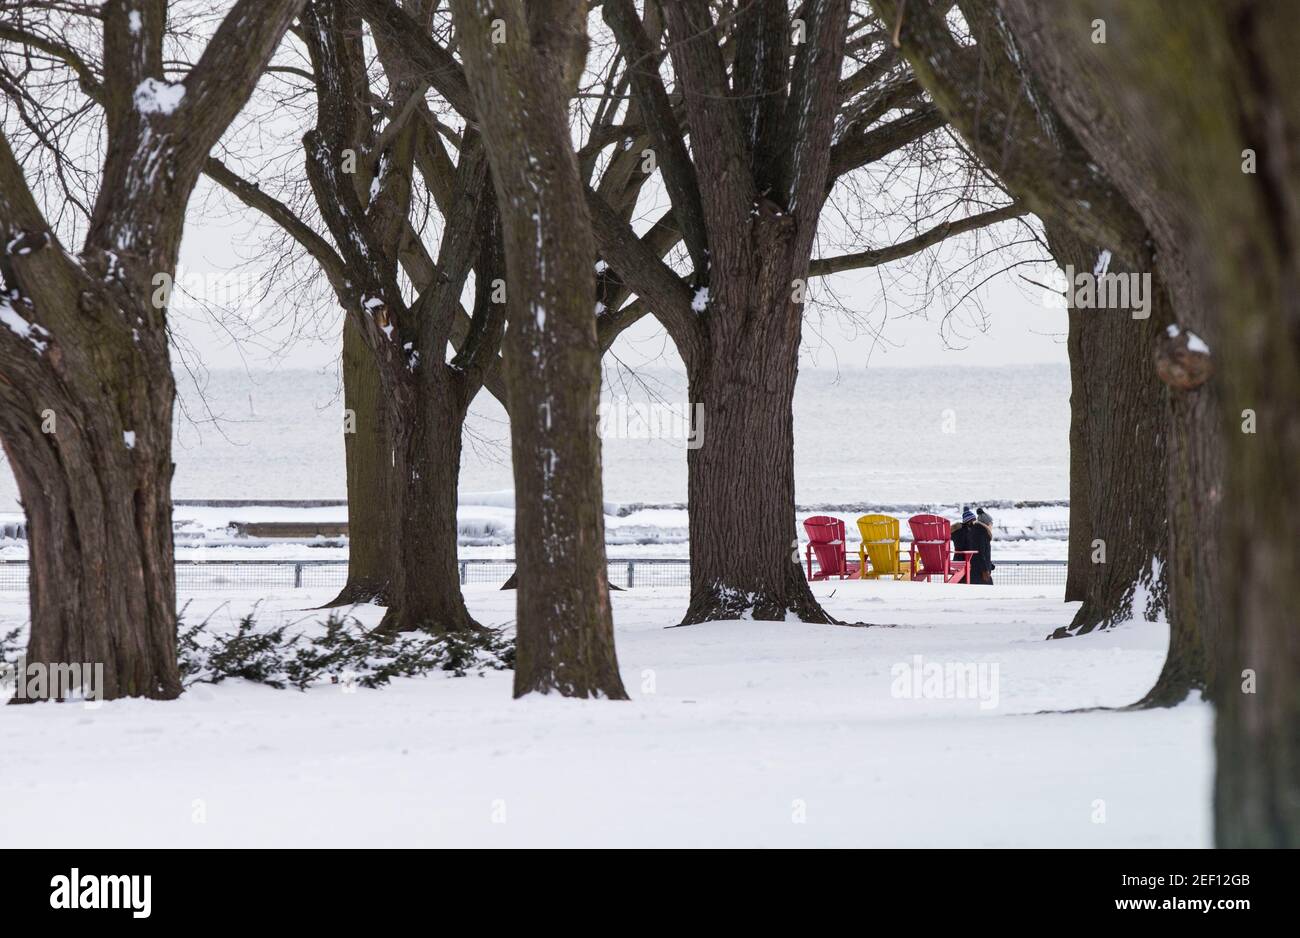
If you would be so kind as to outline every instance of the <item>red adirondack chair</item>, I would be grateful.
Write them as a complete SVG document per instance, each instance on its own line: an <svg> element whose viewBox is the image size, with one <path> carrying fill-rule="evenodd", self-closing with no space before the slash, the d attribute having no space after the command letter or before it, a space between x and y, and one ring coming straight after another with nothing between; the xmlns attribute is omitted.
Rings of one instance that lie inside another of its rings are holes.
<svg viewBox="0 0 1300 938"><path fill-rule="evenodd" d="M913 580L928 580L938 575L945 583L960 582L970 582L970 560L976 552L972 551L953 551L950 544L951 524L946 518L932 514L920 514L907 519L913 538L910 550Z"/></svg>
<svg viewBox="0 0 1300 938"><path fill-rule="evenodd" d="M807 576L810 581L821 580L837 577L841 579L848 577L858 577L860 571L858 562L848 560L845 543L846 524L840 519L828 516L813 516L802 522L810 543L806 546ZM812 562L815 553L819 570L814 574Z"/></svg>

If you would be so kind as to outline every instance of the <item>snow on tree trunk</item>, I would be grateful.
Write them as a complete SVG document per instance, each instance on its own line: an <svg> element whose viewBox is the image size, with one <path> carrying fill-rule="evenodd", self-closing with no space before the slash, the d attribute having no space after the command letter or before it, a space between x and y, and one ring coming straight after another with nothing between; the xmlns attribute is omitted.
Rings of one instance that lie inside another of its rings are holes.
<svg viewBox="0 0 1300 938"><path fill-rule="evenodd" d="M453 4L455 22L492 167L505 242L508 324L505 352L516 495L517 625L516 697L535 692L578 697L627 698L616 661L605 554L600 441L596 432L600 359L595 326L594 243L567 121L567 104L586 56L585 4L574 0L532 3L459 0ZM492 42L496 27L503 41Z"/></svg>

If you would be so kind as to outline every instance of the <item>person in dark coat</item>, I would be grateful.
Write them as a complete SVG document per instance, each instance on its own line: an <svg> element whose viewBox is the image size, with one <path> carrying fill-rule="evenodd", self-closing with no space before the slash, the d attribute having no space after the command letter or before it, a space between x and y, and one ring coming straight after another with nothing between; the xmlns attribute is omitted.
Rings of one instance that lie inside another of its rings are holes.
<svg viewBox="0 0 1300 938"><path fill-rule="evenodd" d="M991 560L992 518L981 508L978 514L966 505L963 509L962 522L952 528L951 536L955 551L973 551L974 555L969 558L971 565L969 583L991 586L993 565Z"/></svg>
<svg viewBox="0 0 1300 938"><path fill-rule="evenodd" d="M993 519L985 509L981 507L977 511L977 523L976 539L984 567L984 575L982 583L988 585L992 585L992 572L997 568L991 559L991 542L993 538Z"/></svg>

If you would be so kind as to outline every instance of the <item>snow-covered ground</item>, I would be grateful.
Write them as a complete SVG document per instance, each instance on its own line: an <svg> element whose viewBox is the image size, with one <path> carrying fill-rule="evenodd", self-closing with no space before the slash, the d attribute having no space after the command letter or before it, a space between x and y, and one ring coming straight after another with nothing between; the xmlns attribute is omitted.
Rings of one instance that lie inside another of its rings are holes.
<svg viewBox="0 0 1300 938"><path fill-rule="evenodd" d="M241 682L191 688L180 701L0 707L0 846L474 845L475 846L1209 846L1210 837L1211 712L1202 702L1151 712L1040 713L1132 703L1151 685L1163 660L1168 629L1160 624L1129 624L1102 635L1049 643L1042 638L1072 612L1054 589L847 581L813 586L831 612L868 628L742 621L673 628L686 602L683 589L637 590L613 594L619 660L631 702L510 699L510 673L400 680L385 689L344 692L337 684L282 692ZM295 591L265 598L260 621L312 621L310 607L328 596ZM196 594L185 618L232 623L260 597L251 592L228 601ZM515 594L471 585L466 598L481 622L509 626ZM934 685L935 667L976 675L967 697ZM0 631L27 619L20 596L0 601ZM364 606L356 614L373 623L381 610Z"/></svg>

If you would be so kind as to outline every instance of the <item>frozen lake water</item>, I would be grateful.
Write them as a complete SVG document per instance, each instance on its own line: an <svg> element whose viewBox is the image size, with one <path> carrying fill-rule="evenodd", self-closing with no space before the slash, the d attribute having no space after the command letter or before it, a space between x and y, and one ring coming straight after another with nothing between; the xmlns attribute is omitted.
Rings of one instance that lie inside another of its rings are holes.
<svg viewBox="0 0 1300 938"><path fill-rule="evenodd" d="M881 368L847 371L808 368L800 373L795 403L797 501L806 506L1027 500L1062 501L1068 497L1068 368L1062 364L1009 368ZM335 373L316 371L244 372L211 371L201 394L187 376L179 378L182 403L176 418L174 496L181 499L339 499L345 496L341 398ZM684 439L625 439L606 434L604 446L605 499L617 503L680 504L686 500L686 448ZM512 489L505 411L484 393L473 406L461 477L462 491L488 492ZM638 372L637 381L616 373L607 374L605 396L608 406L634 409L654 404L673 413L688 405L682 374L663 369ZM0 472L0 510L17 510L16 491L10 472Z"/></svg>

